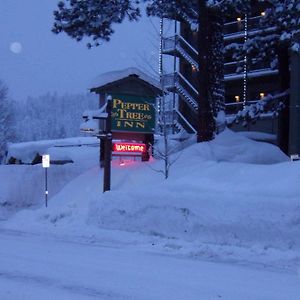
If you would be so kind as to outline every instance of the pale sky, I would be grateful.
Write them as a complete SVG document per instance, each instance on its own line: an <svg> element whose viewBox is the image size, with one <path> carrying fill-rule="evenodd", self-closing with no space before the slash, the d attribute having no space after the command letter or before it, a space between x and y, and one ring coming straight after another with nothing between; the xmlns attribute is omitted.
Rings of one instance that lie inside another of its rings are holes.
<svg viewBox="0 0 300 300"><path fill-rule="evenodd" d="M149 69L149 60L157 69L158 59L159 37L156 32L158 28L158 20L153 20L157 27L154 27L146 16L141 22L127 23L116 26L116 31L109 43L105 43L99 47L88 50L85 42L76 42L63 33L55 36L51 31L53 20L53 12L58 1L54 0L0 0L0 18L1 22L0 31L0 77L8 86L10 96L17 101L23 101L29 96L37 96L47 92L52 92L56 91L60 94L67 93L79 93L86 92L90 82L98 75L104 72L132 67L143 67Z"/></svg>

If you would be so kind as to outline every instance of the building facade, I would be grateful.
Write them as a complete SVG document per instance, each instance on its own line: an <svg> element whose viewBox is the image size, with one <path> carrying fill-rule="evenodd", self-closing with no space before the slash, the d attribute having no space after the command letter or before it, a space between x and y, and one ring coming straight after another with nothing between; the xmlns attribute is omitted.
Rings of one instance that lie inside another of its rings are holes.
<svg viewBox="0 0 300 300"><path fill-rule="evenodd" d="M175 115L174 119L181 123L184 128L190 133L196 132L197 124L198 99L197 84L198 65L197 36L197 29L192 23L181 21L183 22L176 22L174 35L170 37L163 37L161 50L163 55L170 55L174 57L174 71L170 74L164 74L163 78L164 86L170 91L177 95L177 104L175 108ZM226 115L228 120L246 105L255 103L269 94L275 94L280 91L279 73L277 68L274 64L275 57L266 57L263 63L255 64L255 57L245 57L238 62L229 51L224 57L225 106ZM250 37L257 34L259 20L264 14L265 7L261 5L255 5L252 9L251 15L234 15L226 20L223 30L225 47L233 43L242 44ZM256 124L248 126L248 128L238 125L233 125L234 129L240 130L244 130L248 129L276 134L277 128L277 120L267 115Z"/></svg>

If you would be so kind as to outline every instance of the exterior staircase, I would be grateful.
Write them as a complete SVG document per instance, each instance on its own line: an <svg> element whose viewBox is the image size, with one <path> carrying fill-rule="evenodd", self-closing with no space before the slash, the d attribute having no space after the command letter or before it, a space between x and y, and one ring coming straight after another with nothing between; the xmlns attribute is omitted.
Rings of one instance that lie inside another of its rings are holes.
<svg viewBox="0 0 300 300"><path fill-rule="evenodd" d="M179 109L175 109L175 114L179 124L181 124L182 128L188 132L192 134L196 133L196 122L198 107L198 92L191 82L186 78L179 72L168 74L162 75L162 84L164 88L168 91L173 92L179 95L181 101L183 101L187 107L184 112ZM181 36L178 34L172 37L164 38L162 42L162 53L182 58L189 63L189 64L198 71L199 67L197 61L198 51L191 45ZM196 121L192 122L191 123L191 118ZM174 127L176 128L179 126L174 124ZM181 107L183 105L178 105Z"/></svg>
<svg viewBox="0 0 300 300"><path fill-rule="evenodd" d="M163 39L162 48L162 50L163 54L167 54L171 55L180 56L190 63L190 64L198 70L199 68L197 61L198 51L191 45L181 36L177 34L176 36L165 38Z"/></svg>

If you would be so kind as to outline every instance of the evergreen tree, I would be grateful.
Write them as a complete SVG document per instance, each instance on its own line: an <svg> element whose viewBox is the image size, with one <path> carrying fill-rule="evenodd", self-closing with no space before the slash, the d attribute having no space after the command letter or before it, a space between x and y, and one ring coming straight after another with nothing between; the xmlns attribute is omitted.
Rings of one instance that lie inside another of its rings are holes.
<svg viewBox="0 0 300 300"><path fill-rule="evenodd" d="M52 31L55 33L66 32L70 37L79 41L86 36L91 37L92 41L88 43L88 47L97 46L99 45L101 41L109 41L110 37L114 32L112 25L116 23L122 23L127 16L129 20L137 20L140 16L140 10L135 3L139 1L123 0L88 0L84 1L78 0L67 0L58 2L58 10L54 11L55 22Z"/></svg>
<svg viewBox="0 0 300 300"><path fill-rule="evenodd" d="M12 142L14 138L14 112L13 114L14 109L14 105L12 101L8 99L8 90L5 84L1 81L0 82L0 164L5 156L6 149L7 147L7 143Z"/></svg>

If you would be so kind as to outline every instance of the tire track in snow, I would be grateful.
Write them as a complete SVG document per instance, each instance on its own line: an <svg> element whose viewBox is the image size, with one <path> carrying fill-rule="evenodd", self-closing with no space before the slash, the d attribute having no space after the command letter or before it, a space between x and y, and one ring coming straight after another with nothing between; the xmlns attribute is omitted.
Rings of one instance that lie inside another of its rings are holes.
<svg viewBox="0 0 300 300"><path fill-rule="evenodd" d="M36 276L31 274L12 272L0 270L0 279L4 279L9 280L14 282L18 282L37 286L48 289L51 288L65 291L75 295L88 296L86 297L104 300L106 299L113 300L128 300L133 298L121 295L116 293L112 291L108 291L97 289L93 287L85 286L80 286L74 283L63 283L58 280L44 276Z"/></svg>

